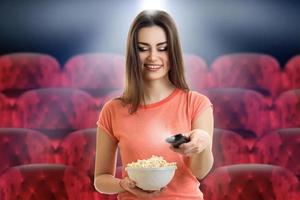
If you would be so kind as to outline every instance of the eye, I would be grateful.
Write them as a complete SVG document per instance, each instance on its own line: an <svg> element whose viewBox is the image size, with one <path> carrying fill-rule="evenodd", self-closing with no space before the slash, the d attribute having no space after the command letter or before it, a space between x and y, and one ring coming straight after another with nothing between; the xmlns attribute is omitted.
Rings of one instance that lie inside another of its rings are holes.
<svg viewBox="0 0 300 200"><path fill-rule="evenodd" d="M149 48L145 47L138 47L138 50L142 52L149 50Z"/></svg>
<svg viewBox="0 0 300 200"><path fill-rule="evenodd" d="M162 47L158 48L158 51L167 51L169 49L166 47Z"/></svg>

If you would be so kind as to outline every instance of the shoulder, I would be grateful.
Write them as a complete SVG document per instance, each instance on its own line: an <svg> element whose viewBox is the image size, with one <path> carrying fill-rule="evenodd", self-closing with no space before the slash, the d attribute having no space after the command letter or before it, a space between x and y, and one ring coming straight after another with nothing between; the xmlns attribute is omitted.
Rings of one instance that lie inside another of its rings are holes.
<svg viewBox="0 0 300 200"><path fill-rule="evenodd" d="M207 96L202 93L195 91L188 91L187 94L188 98L188 102L187 103L190 110L191 114L192 121L198 117L196 116L198 116L204 112L207 108L212 107L212 104L210 100Z"/></svg>
<svg viewBox="0 0 300 200"><path fill-rule="evenodd" d="M123 106L122 101L120 99L114 98L116 99L112 99L104 103L103 108L102 106L102 111L111 111L117 109L118 109Z"/></svg>
<svg viewBox="0 0 300 200"><path fill-rule="evenodd" d="M193 98L203 99L207 99L209 98L205 95L197 91L193 91L191 90L188 92L190 97Z"/></svg>
<svg viewBox="0 0 300 200"><path fill-rule="evenodd" d="M190 108L196 111L199 110L205 109L206 108L212 106L212 104L209 98L204 94L197 91L193 91L191 90L186 93L187 97L187 103Z"/></svg>
<svg viewBox="0 0 300 200"><path fill-rule="evenodd" d="M190 90L188 91L183 91L183 94L186 96L189 103L198 102L210 102L209 98L205 95L204 94L197 91Z"/></svg>

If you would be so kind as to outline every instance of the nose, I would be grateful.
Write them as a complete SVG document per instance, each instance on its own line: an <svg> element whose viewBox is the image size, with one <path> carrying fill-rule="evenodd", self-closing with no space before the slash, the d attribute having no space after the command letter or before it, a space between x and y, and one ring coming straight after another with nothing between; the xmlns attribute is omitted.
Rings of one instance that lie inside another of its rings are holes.
<svg viewBox="0 0 300 200"><path fill-rule="evenodd" d="M151 61L155 61L156 60L158 55L156 50L154 49L152 49L149 54L148 59Z"/></svg>

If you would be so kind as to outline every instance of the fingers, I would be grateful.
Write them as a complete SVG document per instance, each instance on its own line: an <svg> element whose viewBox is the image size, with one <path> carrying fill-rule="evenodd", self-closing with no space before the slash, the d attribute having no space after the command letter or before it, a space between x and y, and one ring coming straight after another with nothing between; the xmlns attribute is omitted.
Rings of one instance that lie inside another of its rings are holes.
<svg viewBox="0 0 300 200"><path fill-rule="evenodd" d="M136 196L140 198L145 199L156 197L160 195L164 190L165 192L165 189L158 190L154 191L146 191L141 189L137 187L136 187L132 189L131 192L136 195Z"/></svg>
<svg viewBox="0 0 300 200"><path fill-rule="evenodd" d="M165 187L160 190L154 191L146 191L141 189L137 187L135 182L132 180L128 178L130 177L126 177L120 181L120 184L122 188L132 193L138 197L144 199L146 199L156 197L160 195L160 194L166 190L166 187Z"/></svg>
<svg viewBox="0 0 300 200"><path fill-rule="evenodd" d="M126 177L120 181L120 186L124 189L128 191L131 189L136 187L135 182L130 179L127 177Z"/></svg>
<svg viewBox="0 0 300 200"><path fill-rule="evenodd" d="M202 152L208 145L208 142L205 140L201 140L201 138L197 137L193 137L195 138L191 138L191 141L187 143L182 144L178 147L180 148L175 148L171 146L170 147L171 150L175 152L179 153L185 156L190 156L194 154L198 154Z"/></svg>
<svg viewBox="0 0 300 200"><path fill-rule="evenodd" d="M185 156L190 156L194 154L197 154L203 151L204 147L202 148L197 147L199 146L185 147L181 147L181 146L178 148L170 147L171 150L181 154Z"/></svg>

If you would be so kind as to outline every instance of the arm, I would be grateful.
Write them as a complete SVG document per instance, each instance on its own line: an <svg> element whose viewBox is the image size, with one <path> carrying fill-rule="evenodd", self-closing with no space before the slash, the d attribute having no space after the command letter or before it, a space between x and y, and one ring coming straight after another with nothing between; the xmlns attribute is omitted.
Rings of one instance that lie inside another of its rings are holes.
<svg viewBox="0 0 300 200"><path fill-rule="evenodd" d="M194 176L200 179L204 178L208 173L212 167L213 163L212 145L213 131L214 122L213 119L213 111L212 107L209 107L199 116L192 122L192 129L186 136L190 137L190 142L180 145L178 149L170 147L173 151L177 152L185 156L189 156L190 160L189 167Z"/></svg>
<svg viewBox="0 0 300 200"><path fill-rule="evenodd" d="M199 179L201 179L205 177L211 169L213 165L212 143L213 135L213 129L214 125L213 116L213 111L212 107L210 107L207 109L193 122L192 127L192 131L198 132L200 139L199 143L203 143L203 146L207 145L206 146L203 151L197 154L191 156L190 168L193 174Z"/></svg>
<svg viewBox="0 0 300 200"><path fill-rule="evenodd" d="M97 191L108 194L114 194L119 193L124 191L124 190L120 185L120 179L114 177L116 166L116 156L117 144L105 131L98 127L97 132L96 150L95 167L95 174L94 185Z"/></svg>
<svg viewBox="0 0 300 200"><path fill-rule="evenodd" d="M116 161L116 154L117 144L105 131L98 127L97 134L96 157L94 186L98 192L109 194L114 194L124 192L125 190L135 195L139 198L144 199L152 198L160 195L165 189L156 191L144 191L136 187L134 182L127 177L123 179L119 179L114 177Z"/></svg>

